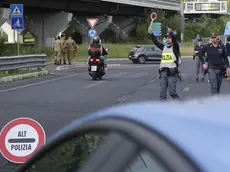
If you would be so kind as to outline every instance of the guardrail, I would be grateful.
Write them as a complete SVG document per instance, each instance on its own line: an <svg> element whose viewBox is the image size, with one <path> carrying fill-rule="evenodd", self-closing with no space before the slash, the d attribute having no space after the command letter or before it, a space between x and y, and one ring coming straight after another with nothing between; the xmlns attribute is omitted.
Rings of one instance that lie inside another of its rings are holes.
<svg viewBox="0 0 230 172"><path fill-rule="evenodd" d="M46 61L47 55L45 54L34 54L32 55L11 56L8 56L0 57L0 71L7 71L5 72L12 70L16 70L26 68L30 70L30 68L36 68L41 69L45 67L46 65Z"/></svg>

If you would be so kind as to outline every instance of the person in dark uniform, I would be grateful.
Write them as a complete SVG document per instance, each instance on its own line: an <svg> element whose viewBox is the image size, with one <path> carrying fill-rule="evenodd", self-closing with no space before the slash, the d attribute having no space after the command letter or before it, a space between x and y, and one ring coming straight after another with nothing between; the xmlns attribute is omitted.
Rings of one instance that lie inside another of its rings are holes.
<svg viewBox="0 0 230 172"><path fill-rule="evenodd" d="M195 45L194 50L193 60L196 60L196 82L200 81L199 80L199 76L201 77L201 81L204 82L204 72L201 61L200 60L199 55L201 51L204 46L202 43L202 39L200 38L198 38L197 41L197 45Z"/></svg>
<svg viewBox="0 0 230 172"><path fill-rule="evenodd" d="M225 46L226 50L226 54L229 62L230 62L230 36L227 37L227 42ZM227 74L227 80L230 81L230 74Z"/></svg>
<svg viewBox="0 0 230 172"><path fill-rule="evenodd" d="M230 72L230 68L228 59L227 59L225 47L223 44L219 44L217 40L217 34L213 33L212 32L211 39L211 43L208 44L204 46L204 47L201 51L200 56L199 56L201 61L203 65L203 69L206 70L208 70L208 74L210 85L211 95L217 95L220 93L221 83L222 85L222 80L226 71L226 65L227 67L227 71L228 75ZM208 64L206 64L203 58L203 57L205 54L206 52L207 54L206 60Z"/></svg>
<svg viewBox="0 0 230 172"><path fill-rule="evenodd" d="M172 31L172 29L168 28L168 32L165 36L167 45L165 45L159 42L155 36L152 31L152 30L151 26L148 30L148 31L152 36L152 40L155 45L160 49L162 50L162 55L161 62L159 67L159 71L160 77L159 75L160 81L160 99L162 100L166 100L167 98L167 90L169 87L169 92L170 96L174 99L180 99L180 98L176 91L178 79L178 73L179 75L178 67L181 63L180 51L179 46L174 35Z"/></svg>

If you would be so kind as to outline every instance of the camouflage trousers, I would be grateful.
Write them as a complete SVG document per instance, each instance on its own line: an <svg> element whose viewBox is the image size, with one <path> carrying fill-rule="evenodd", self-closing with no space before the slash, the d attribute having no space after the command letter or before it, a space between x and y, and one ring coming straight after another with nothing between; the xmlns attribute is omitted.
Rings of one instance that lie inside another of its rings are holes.
<svg viewBox="0 0 230 172"><path fill-rule="evenodd" d="M67 51L67 56L68 62L71 62L72 60L75 56L75 51Z"/></svg>
<svg viewBox="0 0 230 172"><path fill-rule="evenodd" d="M61 58L61 52L59 51L54 51L54 57L55 61L59 61Z"/></svg>

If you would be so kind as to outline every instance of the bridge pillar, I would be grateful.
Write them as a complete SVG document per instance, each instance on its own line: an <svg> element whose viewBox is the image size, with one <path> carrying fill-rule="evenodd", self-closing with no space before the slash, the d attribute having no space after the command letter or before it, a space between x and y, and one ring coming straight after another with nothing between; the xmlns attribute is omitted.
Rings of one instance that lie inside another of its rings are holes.
<svg viewBox="0 0 230 172"><path fill-rule="evenodd" d="M10 9L6 8L0 8L0 27L8 20L9 20L10 13Z"/></svg>
<svg viewBox="0 0 230 172"><path fill-rule="evenodd" d="M62 31L69 27L69 23L72 19L72 13L68 13L61 11L63 12L55 12L57 13L51 12L37 12L25 14L25 28L29 30L35 37L35 44L38 46L52 46L56 36Z"/></svg>
<svg viewBox="0 0 230 172"><path fill-rule="evenodd" d="M128 37L130 32L136 27L135 18L136 17L114 17L112 22L109 27L112 31L113 31L119 36L123 39L127 38Z"/></svg>
<svg viewBox="0 0 230 172"><path fill-rule="evenodd" d="M87 21L87 18L95 18L93 17L80 17L74 16L72 21L71 23L72 27L73 27L81 34L82 38L82 43L84 44L86 44L90 43L91 40L90 39L88 36L88 31L90 28ZM97 16L99 17L94 17L99 19L97 25L95 27L96 32L97 30L97 35L99 35L109 26L112 21L113 16L106 16L108 17L102 16Z"/></svg>
<svg viewBox="0 0 230 172"><path fill-rule="evenodd" d="M12 30L11 27L11 22L12 21L8 20L6 21L5 21L3 25L2 24L1 28L5 33L8 37L8 43L14 43L19 41L20 43L24 42L23 41L23 36L19 34L22 31L20 30ZM18 39L17 35L18 33L19 35L19 40Z"/></svg>

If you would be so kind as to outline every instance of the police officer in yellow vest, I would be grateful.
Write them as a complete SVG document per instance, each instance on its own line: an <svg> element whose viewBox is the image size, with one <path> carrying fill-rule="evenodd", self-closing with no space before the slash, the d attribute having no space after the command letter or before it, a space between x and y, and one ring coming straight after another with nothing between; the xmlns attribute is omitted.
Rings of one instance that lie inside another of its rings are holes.
<svg viewBox="0 0 230 172"><path fill-rule="evenodd" d="M170 96L174 99L180 99L178 94L177 94L176 90L179 74L178 67L181 63L181 59L179 46L173 33L172 34L172 29L168 28L168 32L165 36L167 45L165 45L159 42L152 32L151 26L148 30L149 33L152 34L152 40L155 45L160 49L162 50L162 55L161 62L159 67L160 81L160 99L162 100L166 100L167 98L167 90L169 87L169 92Z"/></svg>

